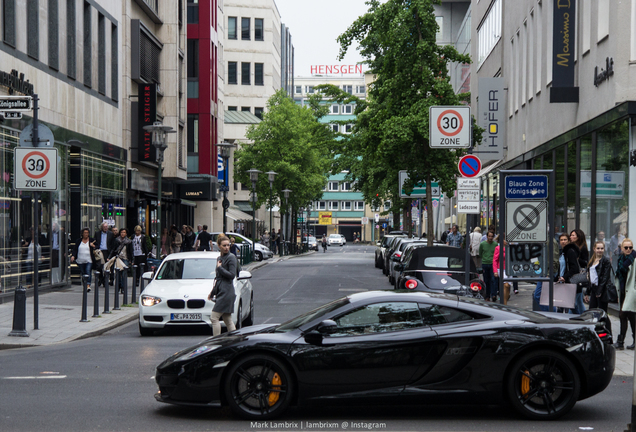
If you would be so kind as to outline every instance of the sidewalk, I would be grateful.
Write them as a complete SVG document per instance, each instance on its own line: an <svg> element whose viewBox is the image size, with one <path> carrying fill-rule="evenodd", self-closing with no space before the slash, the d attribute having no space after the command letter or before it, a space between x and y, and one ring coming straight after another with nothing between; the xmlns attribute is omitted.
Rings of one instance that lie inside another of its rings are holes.
<svg viewBox="0 0 636 432"><path fill-rule="evenodd" d="M82 311L82 286L78 284L58 290L40 293L38 313L39 319L38 329L34 331L34 297L27 297L27 305L26 330L29 336L25 337L7 336L12 331L13 321L13 300L0 304L0 350L5 349L48 345L73 341L99 335L130 322L138 319L138 304L124 306L120 305L120 310L112 310L114 303L113 287L110 291L110 314L104 314L104 287L99 287L99 317L93 317L94 290L88 294L87 322L80 322ZM243 266L243 270L252 271L266 265L295 257L296 256L275 257L268 260L256 262ZM132 278L128 279L128 300L130 303L132 286ZM123 296L119 294L120 304Z"/></svg>

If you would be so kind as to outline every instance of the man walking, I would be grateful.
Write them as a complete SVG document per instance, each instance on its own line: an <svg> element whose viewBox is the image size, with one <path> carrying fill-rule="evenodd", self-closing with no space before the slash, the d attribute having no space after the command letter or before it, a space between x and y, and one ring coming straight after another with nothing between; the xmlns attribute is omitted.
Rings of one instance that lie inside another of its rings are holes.
<svg viewBox="0 0 636 432"><path fill-rule="evenodd" d="M100 230L96 232L95 237L95 247L99 249L102 253L105 260L109 257L112 250L115 237L114 233L108 229L108 222L103 222L100 226ZM100 274L99 279L97 285L101 284L104 285L104 272L103 267L100 270Z"/></svg>
<svg viewBox="0 0 636 432"><path fill-rule="evenodd" d="M203 224L202 231L198 235L197 239L195 243L195 250L200 251L208 251L212 250L212 236L207 232L208 226Z"/></svg>
<svg viewBox="0 0 636 432"><path fill-rule="evenodd" d="M484 281L486 285L486 290L485 301L496 301L496 297L498 290L498 286L496 286L493 270L493 260L495 249L498 245L494 241L494 231L488 231L487 236L487 240L481 243L479 247L479 256L481 257L483 274Z"/></svg>
<svg viewBox="0 0 636 432"><path fill-rule="evenodd" d="M461 247L463 239L463 236L458 232L458 228L457 225L453 225L451 233L447 235L446 242L447 245L455 247Z"/></svg>

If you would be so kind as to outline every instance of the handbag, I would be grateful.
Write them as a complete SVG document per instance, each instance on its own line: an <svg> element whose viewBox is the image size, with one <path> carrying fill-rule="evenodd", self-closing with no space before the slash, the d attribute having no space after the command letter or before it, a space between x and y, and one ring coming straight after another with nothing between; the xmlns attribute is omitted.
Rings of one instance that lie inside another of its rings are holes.
<svg viewBox="0 0 636 432"><path fill-rule="evenodd" d="M572 309L574 308L577 291L577 285L573 283L559 283L553 285L554 289L553 300L553 306L556 307ZM540 305L547 306L549 305L549 286L545 285L541 292Z"/></svg>
<svg viewBox="0 0 636 432"><path fill-rule="evenodd" d="M95 260L97 263L103 265L105 262L103 254L101 250L99 249L95 249L93 252Z"/></svg>
<svg viewBox="0 0 636 432"><path fill-rule="evenodd" d="M610 281L607 285L605 290L601 297L601 301L605 303L618 303L618 295L617 290L615 284Z"/></svg>

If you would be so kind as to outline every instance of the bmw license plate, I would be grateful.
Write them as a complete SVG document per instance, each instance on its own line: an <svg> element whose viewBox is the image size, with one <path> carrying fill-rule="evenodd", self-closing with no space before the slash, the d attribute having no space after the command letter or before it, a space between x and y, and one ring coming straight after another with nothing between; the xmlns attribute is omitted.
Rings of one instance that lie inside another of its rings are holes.
<svg viewBox="0 0 636 432"><path fill-rule="evenodd" d="M200 313L171 313L170 317L171 321L201 321L202 319L202 314Z"/></svg>

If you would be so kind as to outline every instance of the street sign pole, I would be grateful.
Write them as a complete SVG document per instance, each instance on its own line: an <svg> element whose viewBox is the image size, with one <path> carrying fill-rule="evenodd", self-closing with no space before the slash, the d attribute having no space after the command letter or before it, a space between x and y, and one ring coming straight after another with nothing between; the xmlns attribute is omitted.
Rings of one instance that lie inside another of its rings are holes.
<svg viewBox="0 0 636 432"><path fill-rule="evenodd" d="M36 331L39 327L39 259L38 255L39 237L40 206L39 202L40 198L40 193L35 191L33 195L34 199L33 229L33 237L32 241L33 245L33 275L34 297L34 328ZM39 147L38 120L38 94L33 94L33 130L32 134L33 144L34 147Z"/></svg>

